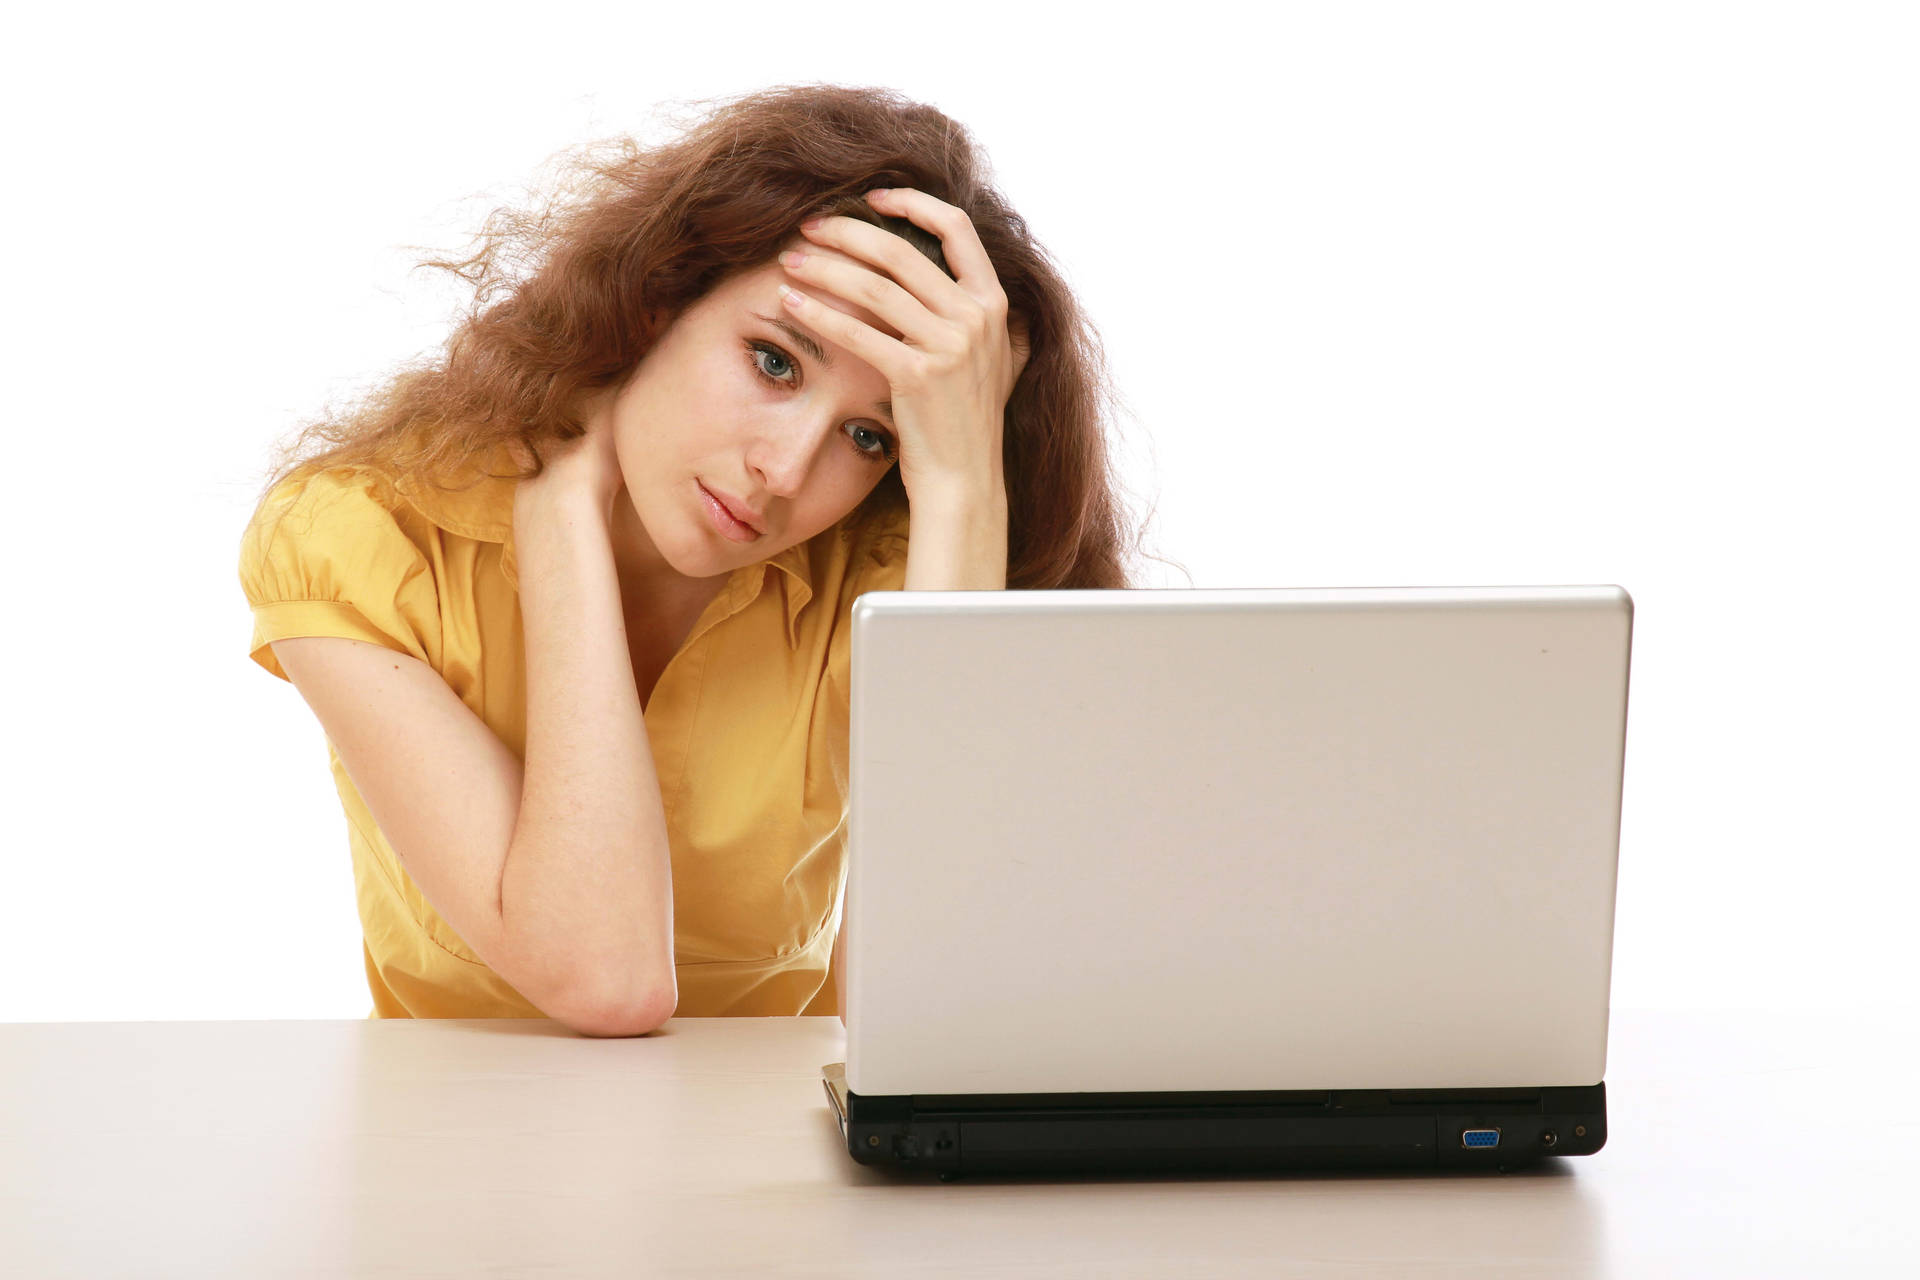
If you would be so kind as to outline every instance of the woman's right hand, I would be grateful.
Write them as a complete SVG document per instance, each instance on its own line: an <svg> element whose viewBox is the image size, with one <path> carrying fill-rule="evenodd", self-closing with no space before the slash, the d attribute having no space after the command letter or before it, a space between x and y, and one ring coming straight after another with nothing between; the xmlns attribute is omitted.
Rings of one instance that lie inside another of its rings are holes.
<svg viewBox="0 0 1920 1280"><path fill-rule="evenodd" d="M540 475L521 480L515 488L515 519L522 519L522 507L554 501L592 503L591 509L606 518L610 528L615 502L625 490L625 480L615 449L615 435L610 413L594 413L585 420L586 433L577 439L550 443L544 446L544 468ZM529 466L532 460L522 444L509 446L522 463Z"/></svg>

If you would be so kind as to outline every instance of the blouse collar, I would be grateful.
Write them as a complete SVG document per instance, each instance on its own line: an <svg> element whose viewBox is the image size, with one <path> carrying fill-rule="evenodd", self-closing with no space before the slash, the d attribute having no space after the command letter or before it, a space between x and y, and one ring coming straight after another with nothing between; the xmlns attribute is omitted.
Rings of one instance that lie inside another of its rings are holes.
<svg viewBox="0 0 1920 1280"><path fill-rule="evenodd" d="M517 480L513 478L513 461L503 444L485 457L487 465L476 468L470 465L452 482L465 484L468 472L478 477L468 487L457 490L440 489L411 475L399 477L394 484L406 502L439 527L466 538L503 544L503 572L517 592L518 586L512 515ZM737 612L759 594L768 565L780 570L787 617L787 637L790 648L798 646L798 618L813 596L809 545L803 541L757 563L733 570L728 583L729 613ZM823 536L838 536L833 529Z"/></svg>

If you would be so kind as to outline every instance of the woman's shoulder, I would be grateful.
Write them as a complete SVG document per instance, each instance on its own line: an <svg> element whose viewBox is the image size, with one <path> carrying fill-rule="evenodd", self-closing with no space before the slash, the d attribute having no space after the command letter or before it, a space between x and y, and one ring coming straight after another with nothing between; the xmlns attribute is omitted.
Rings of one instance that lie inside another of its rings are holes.
<svg viewBox="0 0 1920 1280"><path fill-rule="evenodd" d="M410 518L378 478L349 468L295 475L275 485L257 507L241 538L237 575L255 620L249 651L255 661L285 679L271 653L271 643L296 636L338 636L378 643L430 662L439 645L438 586L417 518Z"/></svg>
<svg viewBox="0 0 1920 1280"><path fill-rule="evenodd" d="M355 544L363 553L402 552L414 543L404 527L408 522L405 501L389 480L363 467L338 467L292 475L276 483L257 504L243 533L243 544L262 556L322 544Z"/></svg>
<svg viewBox="0 0 1920 1280"><path fill-rule="evenodd" d="M420 521L387 480L363 468L346 467L296 474L277 483L258 504L241 536L240 567L242 583L250 600L334 598L362 582L377 590L418 574L427 562Z"/></svg>
<svg viewBox="0 0 1920 1280"><path fill-rule="evenodd" d="M869 589L898 589L904 580L909 539L909 511L903 507L875 514L850 542L843 579L847 601Z"/></svg>
<svg viewBox="0 0 1920 1280"><path fill-rule="evenodd" d="M337 533L399 531L423 547L436 529L457 536L501 543L510 538L517 477L504 468L511 462L503 451L494 450L463 462L451 480L443 481L367 463L352 463L296 472L276 484L259 504L250 526L278 533L292 517L296 533L321 528Z"/></svg>
<svg viewBox="0 0 1920 1280"><path fill-rule="evenodd" d="M889 509L873 521L873 534L876 541L892 538L902 540L908 537L910 526L910 509L904 506Z"/></svg>
<svg viewBox="0 0 1920 1280"><path fill-rule="evenodd" d="M847 555L854 560L892 555L901 550L907 542L910 528L910 512L905 506L877 511L855 528L845 542Z"/></svg>

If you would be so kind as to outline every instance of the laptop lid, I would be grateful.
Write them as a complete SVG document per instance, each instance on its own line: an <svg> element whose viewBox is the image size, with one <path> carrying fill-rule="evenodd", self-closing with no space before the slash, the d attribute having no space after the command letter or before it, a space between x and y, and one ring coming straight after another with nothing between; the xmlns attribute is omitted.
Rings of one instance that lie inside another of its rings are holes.
<svg viewBox="0 0 1920 1280"><path fill-rule="evenodd" d="M1619 586L866 593L853 606L845 1088L866 1096L1592 1086L1604 1076L1632 602Z"/></svg>

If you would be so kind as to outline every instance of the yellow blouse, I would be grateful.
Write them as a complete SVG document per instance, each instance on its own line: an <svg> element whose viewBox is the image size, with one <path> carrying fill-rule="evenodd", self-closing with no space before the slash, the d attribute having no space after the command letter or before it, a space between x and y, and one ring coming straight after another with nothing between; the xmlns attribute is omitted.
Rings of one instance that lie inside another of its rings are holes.
<svg viewBox="0 0 1920 1280"><path fill-rule="evenodd" d="M848 787L851 604L866 589L902 589L906 571L908 514L901 510L851 540L837 527L732 574L662 673L643 715L660 783L671 849L679 1016L835 1015L839 1012L830 968L835 916L845 883ZM254 617L249 656L284 681L270 642L296 636L345 636L393 648L427 662L520 759L525 760L526 684L512 526L514 480L489 478L458 494L400 481L401 501L382 506L364 473L345 468L276 488L254 513L242 538L239 575ZM329 740L330 769L346 815L373 1017L540 1017L545 1015L484 964L426 900L375 823ZM510 473L504 454L495 454L483 471Z"/></svg>

